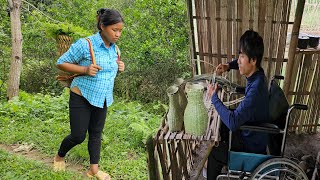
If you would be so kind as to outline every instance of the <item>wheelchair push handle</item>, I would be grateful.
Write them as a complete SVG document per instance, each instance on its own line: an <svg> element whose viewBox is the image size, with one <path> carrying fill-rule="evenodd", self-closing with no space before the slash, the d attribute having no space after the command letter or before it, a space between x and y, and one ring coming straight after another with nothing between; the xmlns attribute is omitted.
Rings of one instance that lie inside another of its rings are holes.
<svg viewBox="0 0 320 180"><path fill-rule="evenodd" d="M280 75L275 75L274 74L273 79L284 80L284 76Z"/></svg>
<svg viewBox="0 0 320 180"><path fill-rule="evenodd" d="M306 105L300 104L296 104L296 103L290 106L292 107L289 108L293 108L303 110L308 110L308 106Z"/></svg>

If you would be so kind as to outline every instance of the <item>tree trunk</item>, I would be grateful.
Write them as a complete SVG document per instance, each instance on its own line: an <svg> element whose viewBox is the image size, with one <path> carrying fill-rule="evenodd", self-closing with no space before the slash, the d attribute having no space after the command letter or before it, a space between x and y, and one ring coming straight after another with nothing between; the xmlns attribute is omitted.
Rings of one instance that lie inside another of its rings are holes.
<svg viewBox="0 0 320 180"><path fill-rule="evenodd" d="M10 69L9 78L8 84L7 95L8 100L11 100L14 96L18 96L19 92L20 77L22 64L22 40L21 25L20 16L21 0L8 0L8 4L10 9L11 29L12 41L12 52Z"/></svg>

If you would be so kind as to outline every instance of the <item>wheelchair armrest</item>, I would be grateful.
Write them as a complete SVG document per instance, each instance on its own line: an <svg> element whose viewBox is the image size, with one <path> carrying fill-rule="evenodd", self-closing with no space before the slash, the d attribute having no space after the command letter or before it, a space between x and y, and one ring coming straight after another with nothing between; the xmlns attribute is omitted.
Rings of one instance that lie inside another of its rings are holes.
<svg viewBox="0 0 320 180"><path fill-rule="evenodd" d="M279 134L283 132L277 125L269 123L263 123L261 124L260 124L256 126L248 125L244 125L240 126L240 130L248 130L252 131L263 132L273 134Z"/></svg>
<svg viewBox="0 0 320 180"><path fill-rule="evenodd" d="M295 104L291 105L291 107L289 109L292 107L295 109L304 110L308 110L308 106L307 105L299 104Z"/></svg>

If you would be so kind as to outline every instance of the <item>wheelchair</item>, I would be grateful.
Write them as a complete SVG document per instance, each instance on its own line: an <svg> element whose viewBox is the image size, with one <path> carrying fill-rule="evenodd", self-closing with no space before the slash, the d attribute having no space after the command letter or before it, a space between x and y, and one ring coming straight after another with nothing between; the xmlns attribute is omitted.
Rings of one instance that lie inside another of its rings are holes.
<svg viewBox="0 0 320 180"><path fill-rule="evenodd" d="M279 117L271 117L274 119L269 123L265 123L258 126L244 125L240 126L240 130L247 130L265 133L269 134L269 139L267 150L268 154L260 154L231 151L232 132L229 131L228 169L226 174L221 174L216 178L220 180L229 179L238 179L279 180L287 179L292 180L307 180L308 178L304 171L300 168L298 164L291 160L284 157L284 152L289 121L292 110L296 109L301 110L306 110L309 108L305 105L299 104L294 104L290 106L287 104L284 111L277 115ZM281 88L276 81L283 79L283 76L274 76L270 82L269 87L269 100L275 102L281 101L278 95L282 93L282 100L288 103ZM234 94L244 94L244 88L237 88Z"/></svg>

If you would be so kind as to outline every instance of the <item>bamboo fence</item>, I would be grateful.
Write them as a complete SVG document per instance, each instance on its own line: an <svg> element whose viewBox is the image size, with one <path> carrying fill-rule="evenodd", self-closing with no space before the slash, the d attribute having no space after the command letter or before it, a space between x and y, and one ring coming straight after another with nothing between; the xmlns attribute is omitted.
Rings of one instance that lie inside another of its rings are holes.
<svg viewBox="0 0 320 180"><path fill-rule="evenodd" d="M320 112L317 107L319 106L319 84L317 80L319 77L319 49L300 50L296 48L300 26L304 8L305 0L298 0L296 6L295 18L293 22L289 22L290 10L292 0L191 0L187 0L188 10L188 14L190 22L190 38L191 42L190 49L194 75L197 74L212 73L218 64L228 62L232 59L238 57L240 36L248 29L252 29L258 32L264 38L264 55L262 65L269 80L275 75L285 75L284 88L285 93L290 103L303 103L309 105L309 110L301 114L297 114L294 119L290 124L290 130L299 133L315 133L319 124ZM245 79L236 71L229 71L232 73L228 73L227 78L238 84L245 85ZM289 51L286 48L288 38L287 35L289 25L292 30Z"/></svg>
<svg viewBox="0 0 320 180"><path fill-rule="evenodd" d="M208 109L208 126L205 134L201 136L197 136L186 133L184 130L177 132L170 132L167 121L167 115L165 115L161 124L155 136L152 140L152 145L148 144L149 161L149 178L154 179L175 180L188 180L186 179L196 180L199 178L205 163L213 147L218 145L220 140L220 136L219 132L221 123L220 118L215 110L210 106ZM224 94L228 95L223 91L218 94L221 99L225 99ZM204 102L206 99L204 94L204 96ZM153 174L151 178L150 174Z"/></svg>

